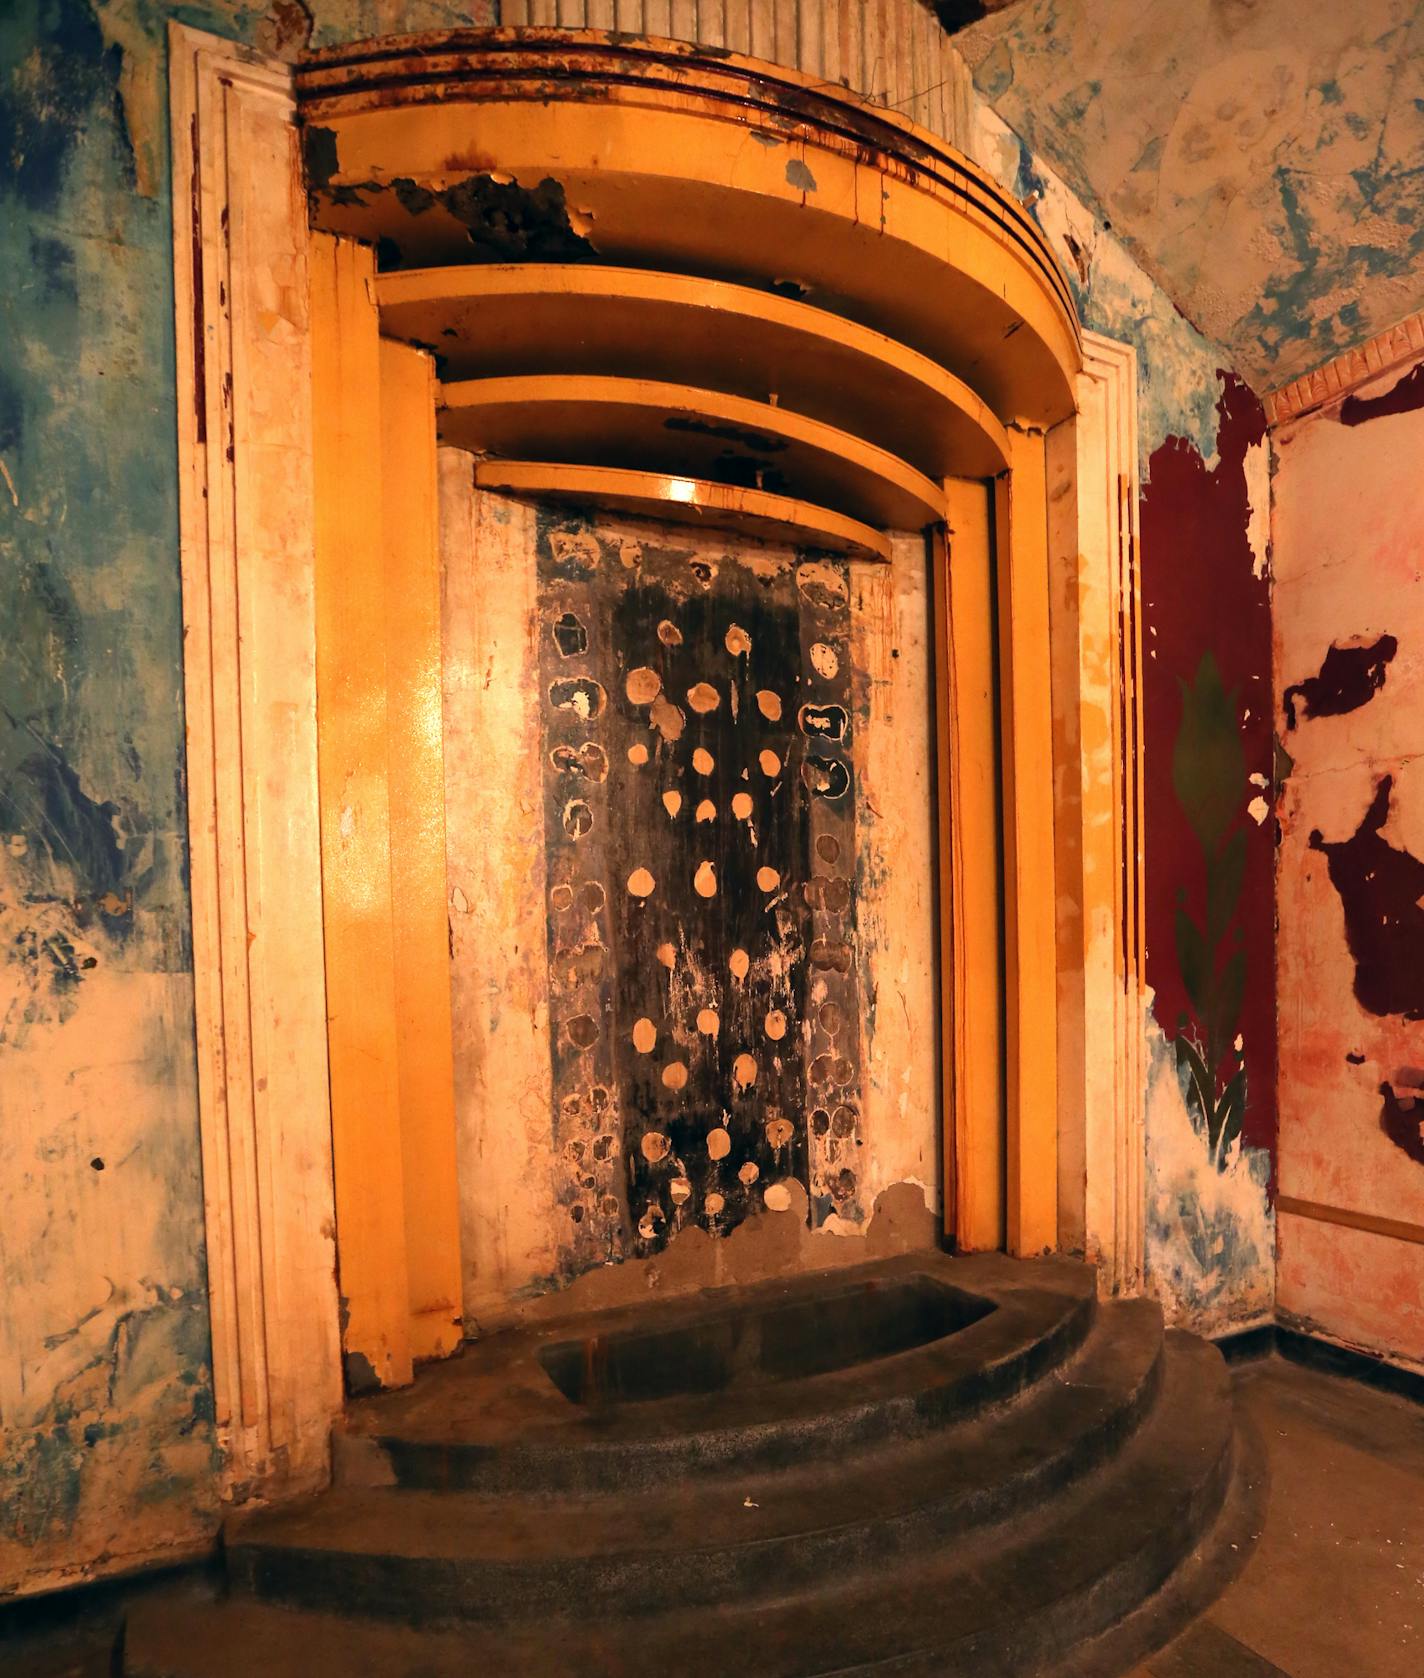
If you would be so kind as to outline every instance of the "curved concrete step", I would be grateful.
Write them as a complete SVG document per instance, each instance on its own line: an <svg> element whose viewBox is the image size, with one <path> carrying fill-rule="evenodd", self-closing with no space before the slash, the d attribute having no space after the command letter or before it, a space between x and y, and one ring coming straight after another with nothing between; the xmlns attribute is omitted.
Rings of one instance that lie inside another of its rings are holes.
<svg viewBox="0 0 1424 1678"><path fill-rule="evenodd" d="M1051 1667L1074 1643L1099 1636L1153 1595L1212 1527L1230 1482L1233 1462L1232 1409L1226 1369L1214 1347L1176 1333L1168 1335L1160 1393L1141 1426L1105 1467L1021 1522L1010 1522L900 1566L847 1570L809 1589L766 1600L616 1619L594 1616L586 1601L520 1626L471 1625L440 1631L285 1609L241 1597L212 1604L174 1598L137 1607L128 1629L125 1669L131 1678L232 1678L259 1670L270 1678L309 1678L310 1673L383 1675L387 1678L454 1678L476 1669L519 1678L657 1678L671 1669L688 1678L824 1678L855 1673L900 1678L1019 1678Z"/></svg>
<svg viewBox="0 0 1424 1678"><path fill-rule="evenodd" d="M668 1605L670 1578L682 1605L694 1606L802 1588L851 1568L925 1551L988 1523L1030 1510L1120 1450L1156 1394L1163 1339L1160 1308L1146 1300L1104 1306L1084 1347L1012 1407L831 1463L820 1461L770 1473L742 1473L629 1495L547 1497L344 1488L295 1507L260 1513L229 1530L226 1559L233 1583L257 1595L322 1610L359 1601L397 1618L521 1619L581 1600L606 1612L648 1612Z"/></svg>
<svg viewBox="0 0 1424 1678"><path fill-rule="evenodd" d="M1078 1349L1092 1323L1096 1300L1091 1269L1062 1260L1014 1261L992 1253L958 1258L922 1253L858 1269L883 1281L923 1272L992 1302L994 1310L962 1331L902 1353L813 1377L589 1411L563 1398L538 1362L541 1350L575 1332L594 1342L637 1318L639 1307L582 1319L576 1327L554 1324L475 1345L459 1360L425 1371L414 1387L356 1404L334 1442L339 1482L394 1483L410 1489L501 1493L631 1491L693 1476L774 1469L931 1432L1018 1395ZM824 1277L735 1290L746 1306L826 1285ZM656 1309L666 1313L707 1309L702 1299Z"/></svg>

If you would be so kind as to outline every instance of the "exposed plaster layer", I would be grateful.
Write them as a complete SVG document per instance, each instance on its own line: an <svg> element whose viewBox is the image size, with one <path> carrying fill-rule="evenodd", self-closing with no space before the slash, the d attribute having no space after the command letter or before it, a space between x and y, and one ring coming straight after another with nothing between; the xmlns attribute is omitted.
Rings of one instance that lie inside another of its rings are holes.
<svg viewBox="0 0 1424 1678"><path fill-rule="evenodd" d="M885 1256L937 1247L940 1219L929 1209L921 1184L911 1181L892 1184L880 1193L854 1240L837 1239L830 1232L810 1228L810 1204L803 1186L793 1182L784 1208L754 1212L725 1237L717 1237L695 1223L684 1226L654 1258L587 1270L565 1289L526 1293L509 1301L503 1313L487 1321L488 1328L597 1311L651 1297L672 1297L712 1287L747 1285L805 1272L866 1263Z"/></svg>
<svg viewBox="0 0 1424 1678"><path fill-rule="evenodd" d="M1409 407L1410 371L1391 370L1316 413L1272 433L1277 462L1274 511L1276 678L1279 701L1296 719L1283 738L1291 760L1282 808L1278 879L1280 1030L1280 1182L1282 1195L1416 1225L1424 1224L1424 991L1419 979L1420 896L1424 891L1424 735L1424 626L1419 605L1418 463L1424 443L1424 407ZM1323 1228L1293 1216L1281 1231L1281 1308L1339 1337L1405 1359L1424 1360L1424 1328L1418 1313L1420 1247L1378 1235ZM1336 1263L1347 1281L1330 1280Z"/></svg>
<svg viewBox="0 0 1424 1678"><path fill-rule="evenodd" d="M473 491L471 457L455 449L440 450L444 619L446 826L465 1316L470 1332L478 1332L519 1293L554 1275L558 1210L550 1164L553 1103L545 904L547 892L538 712L531 700L537 685L539 624L533 553L534 513L528 504Z"/></svg>
<svg viewBox="0 0 1424 1678"><path fill-rule="evenodd" d="M852 655L857 674L857 714L867 723L856 782L861 996L865 1017L862 1100L865 1133L875 1141L860 1169L862 1196L867 1206L895 1182L921 1185L929 1210L938 1213L942 1176L937 1053L938 1014L933 772L928 559L921 537L895 536L891 565L852 565Z"/></svg>
<svg viewBox="0 0 1424 1678"><path fill-rule="evenodd" d="M1424 1247L1281 1212L1278 1287L1281 1320L1303 1330L1374 1354L1385 1353L1392 1361L1424 1372Z"/></svg>
<svg viewBox="0 0 1424 1678"><path fill-rule="evenodd" d="M1424 13L1414 0L1363 0L1357 5L1301 9L1283 0L1161 0L1127 8L1110 0L1030 0L955 37L985 98L1036 148L1051 159L1191 319L1229 351L1230 363L1259 385L1278 384L1365 340L1424 301L1424 181L1418 165L1424 152Z"/></svg>
<svg viewBox="0 0 1424 1678"><path fill-rule="evenodd" d="M1203 1138L1199 1114L1188 1102L1190 1085L1172 1045L1154 1025L1149 1032L1147 1243L1149 1292L1159 1299L1173 1320L1209 1335L1270 1318L1273 1309L1275 1217L1266 1194L1271 1160L1266 1150L1234 1147L1220 1164Z"/></svg>

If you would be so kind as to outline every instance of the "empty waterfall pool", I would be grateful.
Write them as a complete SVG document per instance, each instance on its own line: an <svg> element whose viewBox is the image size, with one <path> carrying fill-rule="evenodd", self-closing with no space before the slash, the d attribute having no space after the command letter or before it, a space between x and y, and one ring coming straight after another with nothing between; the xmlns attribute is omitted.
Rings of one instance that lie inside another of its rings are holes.
<svg viewBox="0 0 1424 1678"><path fill-rule="evenodd" d="M823 1374L905 1352L957 1333L996 1309L993 1301L949 1285L926 1273L860 1280L828 1279L790 1285L770 1296L764 1287L729 1293L702 1310L674 1304L647 1308L645 1324L604 1335L562 1340L541 1348L538 1360L559 1391L576 1404L636 1403Z"/></svg>

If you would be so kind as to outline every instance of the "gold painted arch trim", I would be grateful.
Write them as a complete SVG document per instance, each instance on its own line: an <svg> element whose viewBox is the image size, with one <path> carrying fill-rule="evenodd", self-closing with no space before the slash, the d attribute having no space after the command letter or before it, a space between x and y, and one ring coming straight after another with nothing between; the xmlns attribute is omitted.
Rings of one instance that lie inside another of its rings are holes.
<svg viewBox="0 0 1424 1678"><path fill-rule="evenodd" d="M770 492L638 470L525 461L483 461L475 467L475 484L481 489L587 505L708 528L727 527L767 540L781 540L865 559L889 563L892 545L885 535L837 512Z"/></svg>
<svg viewBox="0 0 1424 1678"><path fill-rule="evenodd" d="M943 518L944 494L936 484L888 452L846 432L774 405L687 386L633 378L537 376L447 382L442 388L441 439L476 454L506 458L574 462L592 466L648 468L675 477L724 481L734 472L767 480L746 485L824 506L863 523L899 529L917 529Z"/></svg>
<svg viewBox="0 0 1424 1678"><path fill-rule="evenodd" d="M774 399L791 410L871 439L930 477L992 477L1009 466L1009 443L1006 429L967 384L927 357L872 328L791 298L722 280L601 265L510 263L395 271L376 277L383 332L439 351L448 379L547 373L606 375L635 364L647 378L704 385L752 399Z"/></svg>
<svg viewBox="0 0 1424 1678"><path fill-rule="evenodd" d="M320 172L310 185L316 226L385 246L397 268L457 265L554 246L560 259L729 279L765 289L794 286L797 296L909 345L969 383L1002 422L1042 429L1070 416L1083 339L1067 282L1036 227L1010 194L933 136L850 95L776 66L663 41L632 41L597 30L463 30L399 38L313 54L297 74L307 131L322 133ZM482 244L481 193L525 194L530 227Z"/></svg>

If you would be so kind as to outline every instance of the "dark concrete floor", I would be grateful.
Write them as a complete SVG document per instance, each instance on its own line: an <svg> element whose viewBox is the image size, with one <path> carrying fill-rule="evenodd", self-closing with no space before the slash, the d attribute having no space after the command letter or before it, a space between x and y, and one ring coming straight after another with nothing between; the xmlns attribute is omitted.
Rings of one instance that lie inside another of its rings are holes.
<svg viewBox="0 0 1424 1678"><path fill-rule="evenodd" d="M1134 1673L1131 1678L1415 1678L1424 1673L1424 1407L1273 1358L1241 1367L1236 1376L1238 1400L1263 1437L1271 1485L1264 1531L1242 1574L1204 1618Z"/></svg>
<svg viewBox="0 0 1424 1678"><path fill-rule="evenodd" d="M1204 1617L1130 1678L1417 1678L1424 1673L1424 1407L1273 1358L1241 1367L1236 1376L1237 1395L1266 1446L1272 1487L1264 1531L1240 1578ZM107 1678L122 1604L89 1602L74 1617L11 1636L0 1619L0 1672L7 1678Z"/></svg>

